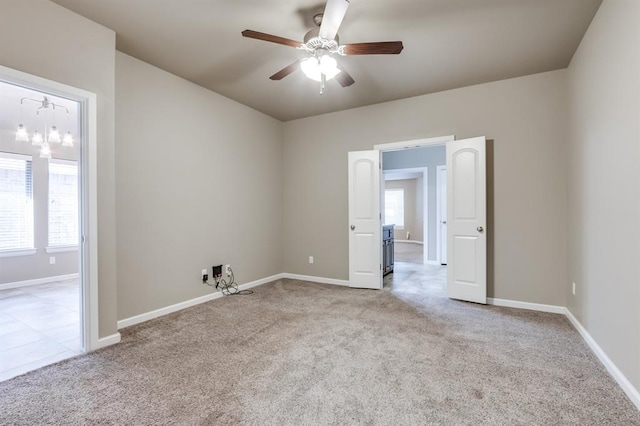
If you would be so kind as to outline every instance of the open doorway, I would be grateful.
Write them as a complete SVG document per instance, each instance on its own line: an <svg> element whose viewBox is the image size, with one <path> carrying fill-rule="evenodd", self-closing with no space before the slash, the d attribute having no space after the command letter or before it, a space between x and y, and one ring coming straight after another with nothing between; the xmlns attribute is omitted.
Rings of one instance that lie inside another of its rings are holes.
<svg viewBox="0 0 640 426"><path fill-rule="evenodd" d="M447 224L446 293L449 298L484 304L487 302L487 227L486 140L484 136L458 140L451 136L422 140L375 145L373 150L348 152L349 236L349 287L358 288L383 289L383 274L388 268L383 268L383 254L388 252L388 241L384 240L383 218L384 202L384 181L382 177L382 154L388 151L396 151L445 144L447 173L446 180Z"/></svg>
<svg viewBox="0 0 640 426"><path fill-rule="evenodd" d="M443 144L382 152L383 186L383 225L393 228L393 261L393 271L384 275L384 287L394 290L398 289L416 291L427 288L431 292L440 292L442 296L446 296L446 259L443 266L442 252L446 252L446 230L442 226L442 211L446 222L446 209L441 203L446 203L446 188L443 197L441 185L442 169L446 170L446 150Z"/></svg>
<svg viewBox="0 0 640 426"><path fill-rule="evenodd" d="M86 313L81 243L83 199L82 194L82 103L62 96L0 79L0 360L0 380L5 380L23 373L84 352L85 348L84 317Z"/></svg>

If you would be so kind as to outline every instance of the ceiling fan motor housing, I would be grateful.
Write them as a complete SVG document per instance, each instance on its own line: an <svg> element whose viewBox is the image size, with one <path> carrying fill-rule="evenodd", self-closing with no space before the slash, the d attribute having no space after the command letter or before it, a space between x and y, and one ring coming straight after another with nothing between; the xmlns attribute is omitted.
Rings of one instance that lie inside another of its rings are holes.
<svg viewBox="0 0 640 426"><path fill-rule="evenodd" d="M338 49L339 45L339 38L337 34L334 40L329 40L319 37L319 28L315 28L306 33L304 39L304 43L306 50L310 51L314 51L318 49L323 49L334 52Z"/></svg>

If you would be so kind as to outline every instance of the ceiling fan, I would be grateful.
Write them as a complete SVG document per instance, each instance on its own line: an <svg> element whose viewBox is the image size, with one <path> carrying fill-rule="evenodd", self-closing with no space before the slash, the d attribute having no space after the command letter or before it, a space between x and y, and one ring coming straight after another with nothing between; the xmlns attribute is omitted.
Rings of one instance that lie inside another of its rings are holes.
<svg viewBox="0 0 640 426"><path fill-rule="evenodd" d="M318 27L307 32L302 42L251 30L244 30L241 34L245 37L257 39L305 50L310 56L298 60L270 76L270 80L281 80L300 67L306 76L321 83L320 95L324 90L325 82L334 77L342 87L348 87L355 82L346 70L334 60L333 55L399 54L403 49L402 41L355 43L340 45L337 33L349 6L349 0L328 0L323 14L314 15L314 22Z"/></svg>

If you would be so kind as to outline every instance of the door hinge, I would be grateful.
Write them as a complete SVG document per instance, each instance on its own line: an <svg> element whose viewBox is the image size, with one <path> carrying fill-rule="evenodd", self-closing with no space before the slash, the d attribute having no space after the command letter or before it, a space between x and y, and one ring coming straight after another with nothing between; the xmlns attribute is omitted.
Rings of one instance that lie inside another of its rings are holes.
<svg viewBox="0 0 640 426"><path fill-rule="evenodd" d="M380 270L382 270L382 264L380 264Z"/></svg>

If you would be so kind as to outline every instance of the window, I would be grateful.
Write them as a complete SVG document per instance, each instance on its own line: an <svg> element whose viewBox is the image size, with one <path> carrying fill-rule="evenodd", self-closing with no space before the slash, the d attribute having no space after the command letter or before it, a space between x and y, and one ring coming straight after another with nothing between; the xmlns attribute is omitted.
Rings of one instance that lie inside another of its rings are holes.
<svg viewBox="0 0 640 426"><path fill-rule="evenodd" d="M0 152L0 251L16 251L34 248L34 224L33 199L32 158L29 156Z"/></svg>
<svg viewBox="0 0 640 426"><path fill-rule="evenodd" d="M385 225L395 224L397 228L404 228L404 189L387 189L385 192L385 219L384 221Z"/></svg>
<svg viewBox="0 0 640 426"><path fill-rule="evenodd" d="M48 247L62 247L77 246L78 242L78 177L77 162L73 161L57 160L49 160L49 199L48 222Z"/></svg>

